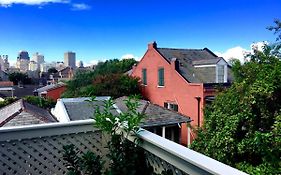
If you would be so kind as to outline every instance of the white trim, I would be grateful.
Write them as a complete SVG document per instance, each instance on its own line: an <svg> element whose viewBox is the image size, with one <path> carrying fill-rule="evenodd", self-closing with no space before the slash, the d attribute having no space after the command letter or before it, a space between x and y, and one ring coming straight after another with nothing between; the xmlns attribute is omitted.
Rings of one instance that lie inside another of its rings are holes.
<svg viewBox="0 0 281 175"><path fill-rule="evenodd" d="M194 65L195 68L199 68L210 67L216 67L215 63L213 66L213 64L211 65Z"/></svg>
<svg viewBox="0 0 281 175"><path fill-rule="evenodd" d="M58 99L56 104L54 109L53 107L51 110L51 114L52 114L56 117L59 122L69 122L71 121L68 114L63 101L60 99Z"/></svg>
<svg viewBox="0 0 281 175"><path fill-rule="evenodd" d="M166 138L165 137L166 135L165 132L165 126L163 126L162 129L162 137Z"/></svg>
<svg viewBox="0 0 281 175"><path fill-rule="evenodd" d="M137 135L143 140L140 144L141 147L157 156L158 157L166 161L172 165L186 173L196 175L207 174L226 175L224 174L231 175L247 175L247 174L239 170L222 163L216 160L194 151L181 145L152 133L146 130L142 129ZM134 141L135 137L131 136L127 139Z"/></svg>
<svg viewBox="0 0 281 175"><path fill-rule="evenodd" d="M166 86L161 86L157 85L157 88L164 88Z"/></svg>
<svg viewBox="0 0 281 175"><path fill-rule="evenodd" d="M190 147L191 141L191 131L189 126L187 124L187 146Z"/></svg>

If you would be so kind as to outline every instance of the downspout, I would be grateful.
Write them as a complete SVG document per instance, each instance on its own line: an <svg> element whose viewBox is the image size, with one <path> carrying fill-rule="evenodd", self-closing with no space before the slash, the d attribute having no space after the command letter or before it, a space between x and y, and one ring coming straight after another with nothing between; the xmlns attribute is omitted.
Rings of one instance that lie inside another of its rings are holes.
<svg viewBox="0 0 281 175"><path fill-rule="evenodd" d="M200 127L200 105L201 97L197 96L198 97L194 97L196 98L198 103L198 108L197 106L198 112L197 110L198 114L198 127Z"/></svg>

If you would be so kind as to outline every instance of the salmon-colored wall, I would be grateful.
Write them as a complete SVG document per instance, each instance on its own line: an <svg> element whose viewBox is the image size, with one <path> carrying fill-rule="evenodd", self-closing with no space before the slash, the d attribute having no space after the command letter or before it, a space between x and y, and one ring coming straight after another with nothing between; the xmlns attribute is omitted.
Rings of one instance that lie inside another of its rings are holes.
<svg viewBox="0 0 281 175"><path fill-rule="evenodd" d="M203 84L199 83L189 83L176 71L173 63L168 63L158 52L150 43L149 48L142 59L139 63L133 70L132 76L142 77L142 69L145 68L147 69L147 85L142 85L143 96L152 102L161 106L164 106L164 102L174 102L178 104L178 111L183 114L190 117L193 121L191 123L192 126L198 126L198 102L195 97L201 97L200 106L200 125L202 124L203 116L203 101L204 97L203 93ZM164 68L164 87L158 87L158 68L162 68L160 67ZM182 136L181 140L182 144L187 144L187 130L185 124L182 128Z"/></svg>
<svg viewBox="0 0 281 175"><path fill-rule="evenodd" d="M58 97L59 99L62 94L66 89L66 87L64 86L62 86L55 89L52 89L48 91L46 97L49 98L54 99L52 100L57 101Z"/></svg>

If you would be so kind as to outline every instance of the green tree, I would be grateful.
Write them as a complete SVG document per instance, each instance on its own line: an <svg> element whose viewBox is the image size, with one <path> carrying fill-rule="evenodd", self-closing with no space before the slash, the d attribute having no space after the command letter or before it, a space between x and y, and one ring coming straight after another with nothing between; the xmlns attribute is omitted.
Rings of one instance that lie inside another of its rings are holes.
<svg viewBox="0 0 281 175"><path fill-rule="evenodd" d="M63 96L64 97L74 97L94 95L98 96L99 95L111 95L117 97L124 95L131 95L127 93L131 93L134 94L138 93L138 89L136 92L137 81L128 77L129 76L122 75L127 71L131 69L136 62L134 59L126 59L122 60L115 59L111 60L108 60L104 62L99 62L94 71L88 72L80 72L74 76L73 80L67 81L67 89ZM99 83L101 81L108 83L119 83L114 85L106 84L108 85L103 85ZM118 90L123 90L119 91L119 95L117 94L117 90L113 88L117 88L117 85L122 86L122 88L118 88ZM128 86L127 89L125 87L127 84ZM133 88L130 91L128 88ZM98 84L95 86L96 82ZM124 93L122 91L125 90Z"/></svg>
<svg viewBox="0 0 281 175"><path fill-rule="evenodd" d="M239 61L234 62L233 69L236 82L227 90L219 94L212 105L205 110L204 121L203 127L198 130L198 137L192 144L191 148L213 158L238 168L251 174L277 174L281 172L281 164L280 160L281 150L281 138L280 134L281 116L281 63L280 59L270 47L266 46L263 52L256 51L252 56L250 61L242 65Z"/></svg>
<svg viewBox="0 0 281 175"><path fill-rule="evenodd" d="M54 67L52 67L48 69L48 73L52 74L53 73L57 73L59 71Z"/></svg>
<svg viewBox="0 0 281 175"><path fill-rule="evenodd" d="M9 80L11 81L16 85L20 82L24 84L31 84L32 80L31 82L31 78L29 78L27 74L19 72L14 72L10 74L9 75Z"/></svg>

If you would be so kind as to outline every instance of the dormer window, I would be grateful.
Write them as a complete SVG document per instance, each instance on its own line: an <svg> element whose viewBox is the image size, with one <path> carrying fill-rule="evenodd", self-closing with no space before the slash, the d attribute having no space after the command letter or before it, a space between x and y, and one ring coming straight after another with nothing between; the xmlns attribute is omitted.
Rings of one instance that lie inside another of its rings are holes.
<svg viewBox="0 0 281 175"><path fill-rule="evenodd" d="M224 67L226 66L223 65L218 65L217 68L217 75L218 81L216 82L220 83L224 83L225 82L224 78L225 76L224 72L225 73Z"/></svg>
<svg viewBox="0 0 281 175"><path fill-rule="evenodd" d="M227 83L228 76L227 73L228 75L227 67L228 69L227 65L228 65L226 61L224 59L220 59L220 60L216 65L216 83Z"/></svg>

